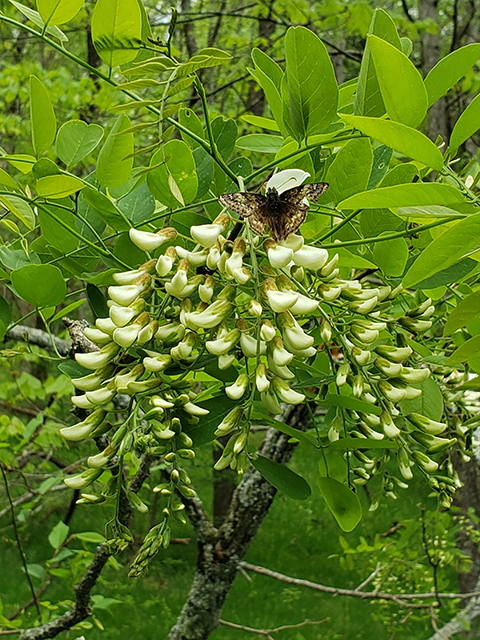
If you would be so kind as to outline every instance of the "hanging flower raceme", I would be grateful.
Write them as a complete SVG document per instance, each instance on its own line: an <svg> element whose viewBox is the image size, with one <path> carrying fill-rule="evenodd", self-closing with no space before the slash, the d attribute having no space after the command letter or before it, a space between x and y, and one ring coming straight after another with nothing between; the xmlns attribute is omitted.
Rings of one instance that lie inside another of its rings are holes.
<svg viewBox="0 0 480 640"><path fill-rule="evenodd" d="M470 428L457 421L454 433L443 423L407 410L405 402L419 397L430 372L411 348L410 337L429 330L433 311L431 300L417 301L408 309L395 303L402 288L356 280L338 255L314 244L307 244L299 231L279 240L258 238L246 221L234 221L225 210L213 220L191 227L190 238L177 238L177 232L169 227L155 232L131 229L130 238L140 249L151 253L151 258L138 268L114 274L115 284L108 288L109 315L85 332L100 350L75 356L79 364L92 372L72 380L78 391L72 400L77 407L93 412L84 420L60 431L68 441L77 442L102 435L99 453L88 457L86 470L65 480L73 488L97 487L101 472L132 462L143 453L161 459L170 478L153 489L166 499L163 523L150 531L131 572L138 573L158 547L169 543L169 518L184 520L179 494L190 498L194 494L185 464L194 457L193 439L207 412L196 392L210 400L209 380L219 378L213 389L220 411L214 436L227 439L215 469L231 468L242 474L250 464L249 437L251 423L260 420L259 411L279 416L287 405L332 403L325 430L317 432L322 447L344 438L361 440L361 444L348 454L353 484L364 484L373 474L383 477L383 493L392 497L418 467L441 496L444 504L452 498L454 486L434 475L439 464L431 456L452 446L457 438L467 452ZM266 185L280 193L299 185L310 176L301 170L277 172ZM109 485L83 495L83 501L114 500L116 490ZM128 396L129 416L118 424L116 405L120 396ZM386 467L393 446L400 476L395 482ZM375 455L368 458L369 441L390 441L390 448L374 448ZM148 505L132 497L132 506L143 512ZM454 477L442 468L438 477Z"/></svg>

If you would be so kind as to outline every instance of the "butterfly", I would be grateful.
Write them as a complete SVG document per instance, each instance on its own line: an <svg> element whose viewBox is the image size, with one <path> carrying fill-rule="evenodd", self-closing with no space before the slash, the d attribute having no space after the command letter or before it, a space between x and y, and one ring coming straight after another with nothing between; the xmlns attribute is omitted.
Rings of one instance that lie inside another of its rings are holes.
<svg viewBox="0 0 480 640"><path fill-rule="evenodd" d="M328 187L328 183L321 182L294 187L280 193L273 187L268 188L265 195L254 193L245 193L241 192L221 195L219 199L222 204L247 219L251 228L261 236L264 232L265 225L269 228L271 235L275 241L284 240L298 229L305 220L309 205L305 199L316 202Z"/></svg>

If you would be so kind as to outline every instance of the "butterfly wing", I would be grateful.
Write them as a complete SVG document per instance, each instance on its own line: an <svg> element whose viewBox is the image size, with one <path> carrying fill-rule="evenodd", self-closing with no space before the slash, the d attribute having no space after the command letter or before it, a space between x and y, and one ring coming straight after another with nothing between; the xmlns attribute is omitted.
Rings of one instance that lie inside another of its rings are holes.
<svg viewBox="0 0 480 640"><path fill-rule="evenodd" d="M311 201L316 202L329 186L328 183L322 183L308 184L293 188L285 191L280 195L281 205L276 218L271 226L272 235L275 240L285 240L290 234L295 233L305 220L309 205L304 199L306 198Z"/></svg>
<svg viewBox="0 0 480 640"><path fill-rule="evenodd" d="M322 182L317 183L302 185L285 191L280 195L280 199L284 202L296 207L300 208L305 211L310 207L303 201L305 198L313 202L317 202L318 198L325 192L329 185L328 183Z"/></svg>
<svg viewBox="0 0 480 640"><path fill-rule="evenodd" d="M266 199L263 195L255 193L246 193L240 192L238 193L224 194L219 197L220 202L227 207L241 216L248 219L250 226L256 233L262 235L264 230L265 224L268 224L268 217L266 209Z"/></svg>

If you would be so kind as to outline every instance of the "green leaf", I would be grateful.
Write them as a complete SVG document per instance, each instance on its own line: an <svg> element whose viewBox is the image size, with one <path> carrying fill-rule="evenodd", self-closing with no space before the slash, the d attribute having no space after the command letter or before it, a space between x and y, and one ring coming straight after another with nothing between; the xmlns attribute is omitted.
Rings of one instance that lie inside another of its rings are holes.
<svg viewBox="0 0 480 640"><path fill-rule="evenodd" d="M425 85L428 95L428 107L432 105L460 80L480 58L480 44L473 43L465 46L450 53L439 61L428 74L425 80Z"/></svg>
<svg viewBox="0 0 480 640"><path fill-rule="evenodd" d="M215 143L220 154L227 162L234 151L238 128L234 119L219 116L212 121L212 131Z"/></svg>
<svg viewBox="0 0 480 640"><path fill-rule="evenodd" d="M111 68L133 61L137 55L142 35L142 14L137 0L97 0L94 9L91 22L91 30L93 43L101 59Z"/></svg>
<svg viewBox="0 0 480 640"><path fill-rule="evenodd" d="M48 540L50 544L54 549L58 549L66 540L69 532L69 526L60 520L52 529L48 536Z"/></svg>
<svg viewBox="0 0 480 640"><path fill-rule="evenodd" d="M373 189L379 184L387 173L390 161L393 154L392 149L384 145L380 145L373 150L373 165L367 189Z"/></svg>
<svg viewBox="0 0 480 640"><path fill-rule="evenodd" d="M51 160L47 157L42 157L35 163L32 169L32 177L37 180L43 177L53 175L60 175L61 172L58 166Z"/></svg>
<svg viewBox="0 0 480 640"><path fill-rule="evenodd" d="M393 45L373 35L368 36L369 45L382 97L390 119L411 127L416 128L420 125L426 116L428 100L426 90L421 75L409 58Z"/></svg>
<svg viewBox="0 0 480 640"><path fill-rule="evenodd" d="M11 4L15 6L18 10L43 31L44 23L42 18L38 12L14 0L10 0ZM45 29L47 33L62 42L68 41L68 37L56 26L49 26Z"/></svg>
<svg viewBox="0 0 480 640"><path fill-rule="evenodd" d="M223 64L231 60L232 58L230 54L222 50L211 47L200 50L185 63L180 65L175 76L180 78L187 76L202 68L209 68Z"/></svg>
<svg viewBox="0 0 480 640"><path fill-rule="evenodd" d="M155 201L148 188L147 183L142 183L141 185L117 201L117 206L132 223L135 227L153 215L155 208Z"/></svg>
<svg viewBox="0 0 480 640"><path fill-rule="evenodd" d="M205 136L202 123L200 119L192 109L183 108L178 111L178 117L179 123L187 128L197 136L203 139ZM200 147L200 143L184 132L180 131L183 140L194 149Z"/></svg>
<svg viewBox="0 0 480 640"><path fill-rule="evenodd" d="M76 230L76 219L73 213L64 209L57 208L53 205L49 204L38 209L38 218L43 236L48 243L63 253L73 251L78 247L79 239L74 233ZM61 219L65 226L60 225L56 218Z"/></svg>
<svg viewBox="0 0 480 640"><path fill-rule="evenodd" d="M36 188L38 196L41 196L54 199L58 199L63 198L84 188L85 184L79 179L73 176L65 175L59 174L61 175L52 175L40 178L36 183Z"/></svg>
<svg viewBox="0 0 480 640"><path fill-rule="evenodd" d="M411 413L417 413L426 417L432 420L439 421L442 419L444 405L442 393L436 381L432 378L427 378L424 382L410 385L416 388L422 390L422 394L418 397L412 400L405 400L400 403L400 407L404 415Z"/></svg>
<svg viewBox="0 0 480 640"><path fill-rule="evenodd" d="M32 74L30 77L30 112L32 135L32 141L35 155L38 157L51 147L55 139L56 131L56 117L48 94L42 82Z"/></svg>
<svg viewBox="0 0 480 640"><path fill-rule="evenodd" d="M373 163L373 155L372 146L370 140L365 138L359 138L361 139L351 140L336 153L333 160L328 169L325 180L330 185L327 191L321 198L320 203L332 202L335 204L359 192L363 192L367 187Z"/></svg>
<svg viewBox="0 0 480 640"><path fill-rule="evenodd" d="M151 157L150 167L164 162L159 166L147 174L147 182L151 192L157 200L168 207L173 208L192 202L197 195L198 183L195 161L191 150L187 144L181 140L174 139L168 142Z"/></svg>
<svg viewBox="0 0 480 640"><path fill-rule="evenodd" d="M411 222L421 222L422 224L426 221L432 221L438 219L447 218L450 216L458 216L459 212L453 209L440 205L423 205L425 206L403 207L399 207L396 212L399 217L408 219Z"/></svg>
<svg viewBox="0 0 480 640"><path fill-rule="evenodd" d="M4 169L0 169L0 184L14 190L20 190L19 186L16 182Z"/></svg>
<svg viewBox="0 0 480 640"><path fill-rule="evenodd" d="M252 51L252 56L255 66L255 71L248 69L251 74L263 90L272 114L280 131L285 134L285 129L283 119L283 106L281 94L281 87L284 74L278 64L265 53L259 49L255 48Z"/></svg>
<svg viewBox="0 0 480 640"><path fill-rule="evenodd" d="M453 366L458 365L464 362L468 362L469 359L473 357L477 357L480 350L480 335L476 335L460 345L450 356L447 361L447 366Z"/></svg>
<svg viewBox="0 0 480 640"><path fill-rule="evenodd" d="M74 166L93 152L100 142L103 136L103 128L96 124L87 124L86 122L78 120L72 120L63 124L58 131L56 143L56 151L61 160L69 167Z"/></svg>
<svg viewBox="0 0 480 640"><path fill-rule="evenodd" d="M14 250L5 246L0 246L0 262L9 269L17 269L23 266L34 263L36 264L40 264L40 258L32 251L30 251L28 257L23 250Z"/></svg>
<svg viewBox="0 0 480 640"><path fill-rule="evenodd" d="M274 131L279 132L280 130L275 120L268 118L260 116L251 115L247 114L248 115L242 115L241 119L251 125L262 128Z"/></svg>
<svg viewBox="0 0 480 640"><path fill-rule="evenodd" d="M478 262L475 260L470 258L466 258L456 263L439 271L432 276L422 280L413 286L412 288L418 290L423 290L429 295L426 290L434 289L444 285L461 282L470 272L478 267Z"/></svg>
<svg viewBox="0 0 480 640"><path fill-rule="evenodd" d="M96 174L97 181L103 186L110 187L118 187L124 184L128 179L131 173L133 165L133 157L126 158L134 151L134 138L133 133L122 134L123 131L131 126L129 118L124 114L120 114L109 134L99 154L97 163Z"/></svg>
<svg viewBox="0 0 480 640"><path fill-rule="evenodd" d="M480 128L480 94L475 97L461 114L455 124L450 138L449 149L452 151L456 150L462 144Z"/></svg>
<svg viewBox="0 0 480 640"><path fill-rule="evenodd" d="M108 318L109 314L109 309L107 303L106 297L104 295L96 285L88 283L86 287L86 292L89 304L92 310L97 318Z"/></svg>
<svg viewBox="0 0 480 640"><path fill-rule="evenodd" d="M125 231L130 229L131 225L122 213L106 195L95 189L86 187L82 191L81 196L86 203L110 226L116 231Z"/></svg>
<svg viewBox="0 0 480 640"><path fill-rule="evenodd" d="M420 162L439 171L443 168L443 157L440 151L428 137L416 130L399 123L382 119L344 114L339 114L339 117L348 124L381 143L404 155Z"/></svg>
<svg viewBox="0 0 480 640"><path fill-rule="evenodd" d="M452 204L458 202L464 202L464 198L459 190L450 185L433 183L415 183L411 184L396 185L388 187L382 187L357 194L339 203L338 206L341 209L362 209L391 208L426 205L443 205Z"/></svg>
<svg viewBox="0 0 480 640"><path fill-rule="evenodd" d="M383 102L371 54L368 39L367 40L363 55L358 81L354 109L354 114L375 117L380 117L384 115L386 110L385 106ZM396 28L395 24L387 12L382 9L376 9L372 18L368 33L373 34L396 47L397 49L401 50L401 43Z"/></svg>
<svg viewBox="0 0 480 640"><path fill-rule="evenodd" d="M75 535L76 539L78 539L84 542L90 542L95 544L99 544L105 541L105 537L97 532L80 532Z"/></svg>
<svg viewBox="0 0 480 640"><path fill-rule="evenodd" d="M311 494L311 489L306 480L285 466L267 458L259 455L252 463L259 473L274 487L289 497L295 500L303 500L308 498Z"/></svg>
<svg viewBox="0 0 480 640"><path fill-rule="evenodd" d="M301 26L288 29L285 40L286 71L282 88L283 110L283 118L292 135L298 140L302 140L309 136L323 133L336 117L338 101L338 88L332 63L324 43L310 30Z"/></svg>
<svg viewBox="0 0 480 640"><path fill-rule="evenodd" d="M85 376L90 374L91 370L86 369L80 365L74 360L67 360L59 363L58 368L62 373L71 378L76 378Z"/></svg>
<svg viewBox="0 0 480 640"><path fill-rule="evenodd" d="M279 431L304 443L317 448L317 443L315 438L310 435L274 418L267 418L266 420L270 426L274 427Z"/></svg>
<svg viewBox="0 0 480 640"><path fill-rule="evenodd" d="M71 312L75 310L85 303L85 299L81 299L74 302L59 310L49 321L50 324L60 319L65 316L68 316Z"/></svg>
<svg viewBox="0 0 480 640"><path fill-rule="evenodd" d="M322 449L322 456L320 457L318 466L320 476L332 478L342 483L346 480L348 473L348 466L342 452L333 450L329 447Z"/></svg>
<svg viewBox="0 0 480 640"><path fill-rule="evenodd" d="M468 322L473 319L480 316L480 291L476 291L471 294L459 302L453 310L447 320L444 327L443 334L445 336L450 335L458 329L465 327Z"/></svg>
<svg viewBox="0 0 480 640"><path fill-rule="evenodd" d="M380 407L358 399L352 396L345 396L337 394L328 394L322 402L324 404L330 405L361 412L369 414L380 415L382 411Z"/></svg>
<svg viewBox="0 0 480 640"><path fill-rule="evenodd" d="M201 147L193 148L193 152L198 182L197 199L201 198L208 193L213 178L214 168L214 161L211 155L206 150Z"/></svg>
<svg viewBox="0 0 480 640"><path fill-rule="evenodd" d="M65 281L59 268L53 265L43 264L39 265L35 264L31 264L12 271L11 276L11 280L17 294L24 300L36 307L56 306L62 302L66 295L66 286Z"/></svg>
<svg viewBox="0 0 480 640"><path fill-rule="evenodd" d="M328 507L342 530L346 532L352 531L358 524L362 517L362 511L361 504L357 495L345 485L330 477L318 477L317 483L324 499Z"/></svg>
<svg viewBox="0 0 480 640"><path fill-rule="evenodd" d="M12 155L2 155L1 158L7 161L24 174L31 172L33 167L37 161L35 157L25 154L16 154Z"/></svg>
<svg viewBox="0 0 480 640"><path fill-rule="evenodd" d="M409 256L408 246L403 238L397 238L386 241L375 243L373 250L373 257L377 265L386 276L398 277L402 276Z"/></svg>
<svg viewBox="0 0 480 640"><path fill-rule="evenodd" d="M66 23L73 19L82 7L85 0L37 0L37 9L45 24L50 25L58 25Z"/></svg>
<svg viewBox="0 0 480 640"><path fill-rule="evenodd" d="M198 447L213 441L216 437L215 432L219 425L225 417L234 407L238 405L238 401L230 400L222 391L221 395L214 397L202 402L202 407L208 410L210 414L200 417L199 423L194 426L184 426L184 430L193 440L196 447Z"/></svg>
<svg viewBox="0 0 480 640"><path fill-rule="evenodd" d="M277 153L281 148L283 143L283 139L281 136L277 136L266 134L248 134L237 139L236 144L238 148L264 153Z"/></svg>
<svg viewBox="0 0 480 640"><path fill-rule="evenodd" d="M416 284L455 263L477 250L480 246L480 214L474 214L456 222L428 245L411 266L403 280L404 287L408 288Z"/></svg>
<svg viewBox="0 0 480 640"><path fill-rule="evenodd" d="M29 204L21 198L13 195L6 196L2 195L0 198L0 203L24 224L29 230L33 230L35 223L35 215Z"/></svg>

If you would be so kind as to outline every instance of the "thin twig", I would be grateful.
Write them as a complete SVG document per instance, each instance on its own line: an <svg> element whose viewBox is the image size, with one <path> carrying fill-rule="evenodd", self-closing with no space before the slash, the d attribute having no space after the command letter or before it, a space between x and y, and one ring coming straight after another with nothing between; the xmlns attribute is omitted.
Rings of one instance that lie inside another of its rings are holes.
<svg viewBox="0 0 480 640"><path fill-rule="evenodd" d="M35 591L31 577L29 573L27 559L22 546L17 525L15 513L15 509L10 491L10 489L3 463L0 462L0 466L4 480L7 498L10 506L11 515L13 528L17 546L19 551L24 569L29 585L33 600L34 600L37 612L39 618L41 618L41 613L38 600Z"/></svg>
<svg viewBox="0 0 480 640"><path fill-rule="evenodd" d="M271 634L286 630L297 629L306 626L310 626L322 624L329 621L329 617L320 621L314 621L306 620L298 624L286 625L270 629L259 629L237 624L220 619L219 622L221 625L259 635L262 635L269 639L272 638Z"/></svg>

